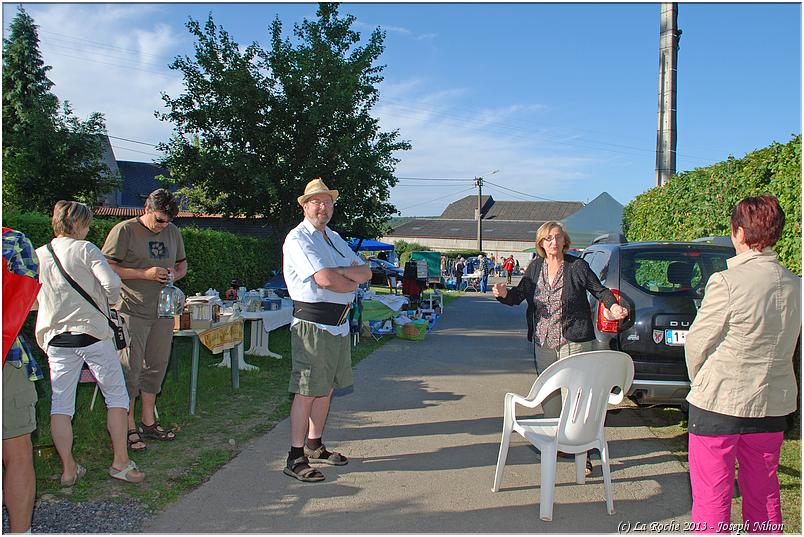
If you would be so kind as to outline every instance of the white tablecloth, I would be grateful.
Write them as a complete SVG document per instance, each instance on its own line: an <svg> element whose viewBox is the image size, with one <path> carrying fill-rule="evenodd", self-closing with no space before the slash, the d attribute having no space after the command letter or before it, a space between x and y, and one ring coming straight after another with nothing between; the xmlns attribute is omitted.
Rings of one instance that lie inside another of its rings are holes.
<svg viewBox="0 0 804 537"><path fill-rule="evenodd" d="M241 316L247 320L262 320L263 328L266 333L282 326L290 324L292 320L292 301L287 300L283 300L281 309L271 311L245 312L241 312Z"/></svg>
<svg viewBox="0 0 804 537"><path fill-rule="evenodd" d="M374 300L380 302L395 312L400 310L408 301L408 298L402 295L384 294L374 294L369 297L365 297L364 300Z"/></svg>

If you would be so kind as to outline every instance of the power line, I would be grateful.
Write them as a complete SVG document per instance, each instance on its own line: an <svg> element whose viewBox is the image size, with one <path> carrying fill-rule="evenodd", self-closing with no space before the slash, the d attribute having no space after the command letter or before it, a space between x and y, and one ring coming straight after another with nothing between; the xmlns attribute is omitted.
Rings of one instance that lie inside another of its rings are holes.
<svg viewBox="0 0 804 537"><path fill-rule="evenodd" d="M496 191L503 194L507 197L513 198L517 200L524 201L530 201L530 198L526 198L518 195L511 194L493 186L488 186L485 182L484 185L485 187L486 185L489 190Z"/></svg>
<svg viewBox="0 0 804 537"><path fill-rule="evenodd" d="M116 50L127 53L150 56L159 59L163 59L166 57L133 49L128 49L100 42L89 40L83 38L46 30L39 29L39 34L48 34L56 36L60 38L80 43L84 43L104 48Z"/></svg>
<svg viewBox="0 0 804 537"><path fill-rule="evenodd" d="M119 137L114 136L110 135L107 134L108 137L114 139L145 145L153 147L158 147L156 146L158 145L145 142Z"/></svg>
<svg viewBox="0 0 804 537"><path fill-rule="evenodd" d="M161 71L157 71L130 66L125 66L118 63L113 63L87 59L86 57L75 56L63 53L59 51L51 51L50 53L73 59L81 60L87 63L93 63L101 65L108 65L118 67L124 69L128 69L150 73L155 74L164 75L170 72L169 70Z"/></svg>
<svg viewBox="0 0 804 537"><path fill-rule="evenodd" d="M465 178L467 179L456 178L427 178L405 177L395 177L396 179L401 180L427 181L449 181L468 182L472 181L473 183L474 179Z"/></svg>
<svg viewBox="0 0 804 537"><path fill-rule="evenodd" d="M113 148L118 150L122 150L134 152L161 158L163 155L137 150L119 146L112 145Z"/></svg>
<svg viewBox="0 0 804 537"><path fill-rule="evenodd" d="M465 115L455 114L424 108L419 108L404 104L399 101L385 101L385 106L398 108L409 111L457 119L466 125L468 117L468 123L485 124L484 128L488 130L499 130L504 129L507 134L512 135L510 126L515 125L521 126L515 129L524 132L528 126L523 122L506 122L489 125L488 121ZM591 140L583 140L587 143L620 147L632 151L621 151L558 140L537 134L550 143L600 150L633 155L633 151L644 153L655 154L655 149L649 149L621 144ZM56 40L60 39L89 44L125 54L145 55L164 60L165 57L95 41L88 40L83 38L40 29L40 33L49 34L59 36ZM103 65L113 65L125 69L130 69L164 75L173 71L150 63L139 62L138 65L149 65L163 70L155 71L135 66L112 63L89 59L85 57L77 57L58 51L52 51L57 55ZM692 155L676 153L677 157L708 162L712 159ZM534 135L529 133L527 136L512 134L516 137L532 140ZM592 133L601 131L584 130ZM72 50L84 51L82 49L72 48ZM583 133L584 129L577 129Z"/></svg>
<svg viewBox="0 0 804 537"><path fill-rule="evenodd" d="M466 189L440 197L429 199L427 201L415 204L404 208L398 209L400 212L406 210L422 205L457 195L469 191L474 190L474 187L469 187L471 188Z"/></svg>
<svg viewBox="0 0 804 537"><path fill-rule="evenodd" d="M420 188L441 188L447 186L455 186L454 184L444 183L435 183L433 184L398 184L393 188L407 188L411 187Z"/></svg>
<svg viewBox="0 0 804 537"><path fill-rule="evenodd" d="M532 133L526 129L531 126L523 122L512 121L498 122L490 122L474 116L444 112L433 109L421 108L386 101L384 106L394 107L421 115L433 115L461 121L462 125L473 125L481 126L486 130L504 132L513 137L533 140L534 134L549 143L552 143L632 155L639 153L648 153L655 154L655 149L650 149L622 144L584 139L586 143L605 145L627 149L631 151L621 151L565 141L548 137L540 133ZM676 153L685 158L700 160L708 162L712 159L692 155ZM526 136L510 132L513 131L528 132ZM404 114L397 114L404 118ZM600 132L600 131L587 131L585 132ZM600 133L606 135L609 133Z"/></svg>
<svg viewBox="0 0 804 537"><path fill-rule="evenodd" d="M167 63L160 64L142 61L138 58L127 57L119 54L109 54L95 50L88 51L86 47L76 46L69 44L61 44L55 43L51 45L59 49L51 51L57 53L64 49L95 57L100 57L110 59L116 62L124 62L132 67L141 66L152 67L167 70ZM42 44L50 44L50 40L43 40ZM83 56L89 61L93 61L86 56Z"/></svg>
<svg viewBox="0 0 804 537"><path fill-rule="evenodd" d="M487 180L485 180L483 184L489 184L501 189L524 196L541 200L546 201L558 202L560 200L555 200L553 199L536 196L505 187Z"/></svg>

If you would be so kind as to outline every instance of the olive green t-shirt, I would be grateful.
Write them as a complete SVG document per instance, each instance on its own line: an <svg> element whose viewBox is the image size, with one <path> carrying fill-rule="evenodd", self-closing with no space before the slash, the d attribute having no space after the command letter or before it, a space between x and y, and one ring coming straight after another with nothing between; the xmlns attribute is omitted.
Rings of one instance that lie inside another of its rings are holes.
<svg viewBox="0 0 804 537"><path fill-rule="evenodd" d="M179 229L171 223L158 233L151 232L137 217L116 224L109 233L102 248L103 254L110 260L117 262L123 268L146 268L155 267L174 268L175 264L186 259L184 245ZM153 319L157 318L157 308L160 291L163 286L159 281L139 279L123 279L120 300L117 306L121 312L138 317Z"/></svg>

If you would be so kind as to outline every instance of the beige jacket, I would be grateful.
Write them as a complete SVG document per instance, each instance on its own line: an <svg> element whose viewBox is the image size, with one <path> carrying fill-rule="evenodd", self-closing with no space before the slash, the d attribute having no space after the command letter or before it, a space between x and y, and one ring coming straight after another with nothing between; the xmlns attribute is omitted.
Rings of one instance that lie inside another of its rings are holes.
<svg viewBox="0 0 804 537"><path fill-rule="evenodd" d="M45 245L36 250L40 265L39 272L39 280L42 286L38 294L38 311L35 330L37 342L42 349L46 351L48 342L56 335L68 331L88 334L100 340L108 339L113 336L106 317L94 307L74 289L61 274ZM66 272L93 298L96 304L108 314L108 304L116 302L120 296L121 282L119 277L111 268L98 247L87 241L63 237L52 239L52 246Z"/></svg>
<svg viewBox="0 0 804 537"><path fill-rule="evenodd" d="M801 279L780 265L774 252L767 248L761 252L750 250L728 260L728 269L712 275L706 287L705 297L686 338L685 353L692 386L686 401L699 408L731 416L750 417L783 416L795 411L797 390L793 368L792 357L801 328Z"/></svg>

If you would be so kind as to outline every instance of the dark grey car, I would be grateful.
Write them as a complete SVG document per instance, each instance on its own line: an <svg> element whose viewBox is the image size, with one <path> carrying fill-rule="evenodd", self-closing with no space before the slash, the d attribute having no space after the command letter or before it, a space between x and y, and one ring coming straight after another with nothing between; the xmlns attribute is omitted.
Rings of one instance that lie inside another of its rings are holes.
<svg viewBox="0 0 804 537"><path fill-rule="evenodd" d="M586 248L580 256L587 262L603 284L611 289L629 311L629 317L621 322L605 320L602 306L589 294L596 335L595 348L620 350L629 354L634 362L635 378L629 395L640 404L655 403L682 404L689 390L689 379L685 362L684 345L685 338L703 298L706 283L712 274L727 269L726 260L736 254L732 247L694 242L663 242L611 243L597 242Z"/></svg>

